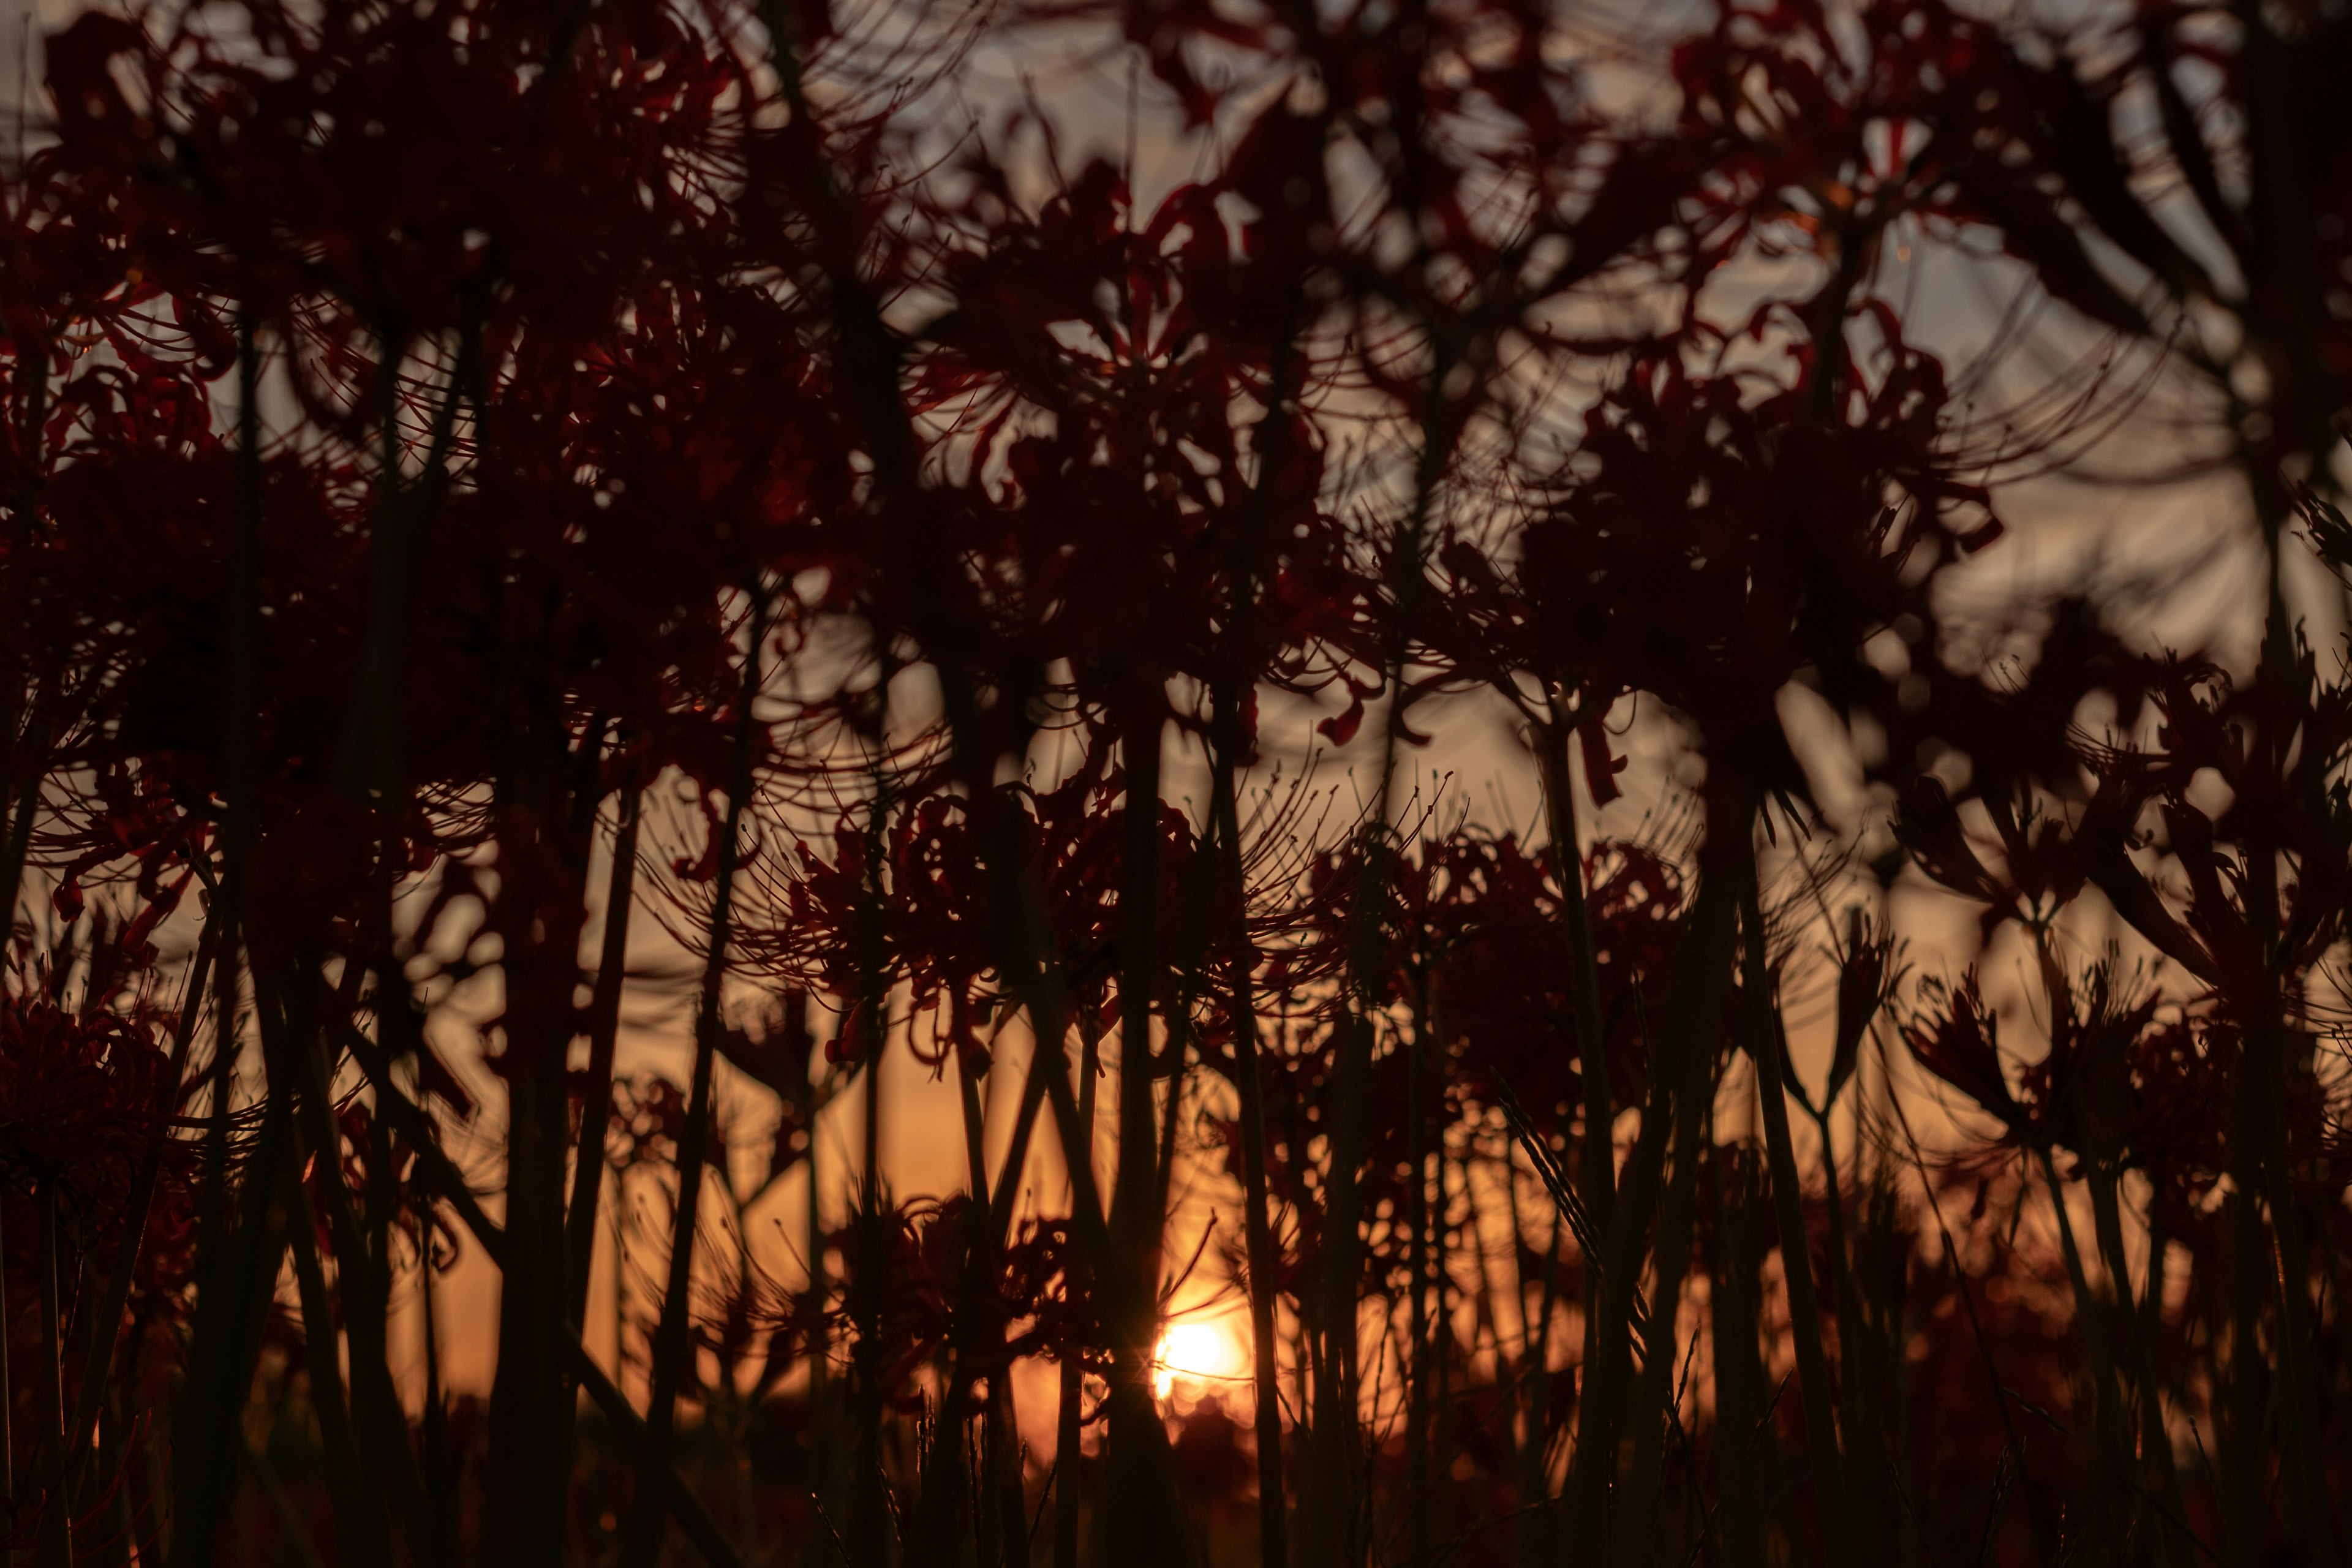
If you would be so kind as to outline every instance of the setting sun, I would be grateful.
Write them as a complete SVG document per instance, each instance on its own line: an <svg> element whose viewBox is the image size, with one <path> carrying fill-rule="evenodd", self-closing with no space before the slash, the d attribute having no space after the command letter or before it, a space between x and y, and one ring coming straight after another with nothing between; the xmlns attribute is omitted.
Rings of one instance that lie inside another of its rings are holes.
<svg viewBox="0 0 2352 1568"><path fill-rule="evenodd" d="M1250 1358L1244 1322L1237 1314L1213 1319L1171 1323L1159 1342L1155 1356L1153 1387L1156 1397L1168 1399L1180 1381L1195 1385L1248 1377Z"/></svg>

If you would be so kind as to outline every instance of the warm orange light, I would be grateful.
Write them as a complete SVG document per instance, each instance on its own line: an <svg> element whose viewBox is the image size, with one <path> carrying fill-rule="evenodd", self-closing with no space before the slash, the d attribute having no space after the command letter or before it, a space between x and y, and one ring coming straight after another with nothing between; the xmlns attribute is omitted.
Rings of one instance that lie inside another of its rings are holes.
<svg viewBox="0 0 2352 1568"><path fill-rule="evenodd" d="M1237 1314L1214 1319L1183 1321L1169 1324L1156 1349L1153 1376L1154 1394L1168 1399L1181 1383L1196 1394L1203 1384L1245 1379L1250 1373L1250 1354L1246 1341L1247 1326Z"/></svg>

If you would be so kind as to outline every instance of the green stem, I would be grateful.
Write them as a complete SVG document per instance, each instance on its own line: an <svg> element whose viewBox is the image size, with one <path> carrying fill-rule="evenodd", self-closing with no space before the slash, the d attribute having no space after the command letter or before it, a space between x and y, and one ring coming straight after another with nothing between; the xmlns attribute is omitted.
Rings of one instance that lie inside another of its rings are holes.
<svg viewBox="0 0 2352 1568"><path fill-rule="evenodd" d="M604 926L597 974L588 1014L589 1059L574 1153L571 1195L565 1216L565 1257L570 1321L584 1321L592 1274L597 1216L606 1166L605 1142L623 990L625 983L628 936L640 822L640 786L633 773L619 791L617 825L604 905ZM810 1153L813 1192L814 1129L812 1123Z"/></svg>
<svg viewBox="0 0 2352 1568"><path fill-rule="evenodd" d="M1596 954L1569 752L1574 731L1561 723L1557 703L1553 704L1553 724L1538 740L1555 877L1560 889L1563 921L1570 941L1574 1020L1585 1123L1581 1164L1584 1204L1597 1228L1606 1234L1614 1197L1614 1118Z"/></svg>
<svg viewBox="0 0 2352 1568"><path fill-rule="evenodd" d="M1752 850L1743 858L1739 889L1744 982L1748 996L1751 1059L1755 1061L1776 1222L1780 1231L1811 1464L1830 1568L1853 1568L1853 1524L1836 1418L1832 1381L1821 1331L1821 1312L1811 1256L1801 1186L1790 1134L1778 1041L1772 1030L1771 987Z"/></svg>
<svg viewBox="0 0 2352 1568"><path fill-rule="evenodd" d="M391 1568L392 1559L381 1500L364 1479L370 1472L358 1452L341 1364L341 1346L312 1226L308 1214L298 1215L289 1230L301 1305L312 1406L319 1422L340 1552L345 1561L377 1568Z"/></svg>
<svg viewBox="0 0 2352 1568"><path fill-rule="evenodd" d="M168 1138L160 1124L170 1117L184 1077L219 933L217 924L207 921L191 963L169 1065L154 1112L159 1124L133 1178L123 1237L95 1310L89 1314L89 1331L69 1432L73 1439L60 1484L72 1496L90 1448L90 1438L112 1371L112 1360L152 1212ZM5 1456L5 1415L0 1415L0 1456ZM0 1404L5 1404L6 1387L5 1370L0 1370Z"/></svg>
<svg viewBox="0 0 2352 1568"><path fill-rule="evenodd" d="M40 1526L36 1559L38 1568L71 1568L74 1555L69 1496L54 1479L63 1471L58 1459L67 1442L62 1363L64 1342L58 1288L58 1205L55 1179L43 1180L37 1191L39 1241L37 1282L39 1295L41 1365L38 1390L42 1424L37 1465L50 1482L43 1489Z"/></svg>
<svg viewBox="0 0 2352 1568"><path fill-rule="evenodd" d="M1759 1568L1767 1561L1764 1500L1759 1447L1767 1440L1759 1348L1759 1238L1764 1229L1759 1178L1751 1146L1719 1146L1716 1151L1716 1248L1709 1292L1716 1405L1715 1453L1718 1498L1714 1522L1719 1562Z"/></svg>
<svg viewBox="0 0 2352 1568"><path fill-rule="evenodd" d="M692 1273L702 1186L709 1150L715 1057L723 1022L719 1007L732 931L733 897L742 820L751 788L758 725L754 704L761 689L769 604L763 584L751 584L748 630L723 816L714 873L714 898L695 1020L695 1050L686 1121L679 1137L677 1203L663 1305L651 1352L651 1390L638 1469L639 1489L622 1561L626 1568L652 1568L657 1551L674 1440L677 1398L688 1369Z"/></svg>
<svg viewBox="0 0 2352 1568"><path fill-rule="evenodd" d="M1616 1522L1619 1560L1629 1564L1649 1563L1657 1552L1665 1435L1676 1422L1680 1303L1691 1253L1696 1191L1717 1079L1723 998L1731 963L1728 900L1716 900L1713 923L1694 926L1677 959L1674 998L1655 1069L1671 1087L1672 1170L1657 1214L1648 1338L1638 1391L1629 1412L1633 1441L1632 1462ZM1722 872L1702 869L1703 880L1721 878ZM1624 1279L1632 1279L1635 1262L1630 1259Z"/></svg>

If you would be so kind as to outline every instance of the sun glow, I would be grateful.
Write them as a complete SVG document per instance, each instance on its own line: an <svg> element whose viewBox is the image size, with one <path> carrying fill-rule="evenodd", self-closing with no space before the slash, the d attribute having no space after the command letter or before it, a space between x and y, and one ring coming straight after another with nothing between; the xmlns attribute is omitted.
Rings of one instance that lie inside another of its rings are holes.
<svg viewBox="0 0 2352 1568"><path fill-rule="evenodd" d="M1245 1379L1251 1371L1246 1325L1237 1314L1214 1319L1181 1321L1170 1324L1157 1345L1153 1371L1154 1395L1165 1401L1181 1386L1190 1394L1198 1394L1205 1385Z"/></svg>

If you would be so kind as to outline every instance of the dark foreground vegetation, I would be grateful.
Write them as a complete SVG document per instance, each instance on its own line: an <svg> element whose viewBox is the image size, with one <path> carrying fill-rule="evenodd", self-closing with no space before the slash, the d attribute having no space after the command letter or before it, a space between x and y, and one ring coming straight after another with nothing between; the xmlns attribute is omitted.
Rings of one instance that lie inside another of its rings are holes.
<svg viewBox="0 0 2352 1568"><path fill-rule="evenodd" d="M806 0L135 0L49 32L0 194L0 885L19 889L0 1008L1 1468L11 1560L65 1564L733 1564L2343 1563L2352 1469L2346 946L2352 896L2352 689L2344 657L2341 421L2352 398L2352 16L2337 0L1983 14L1925 0L1607 15L1530 0L1011 0L995 6ZM2172 560L2071 561L2009 513L2055 474L2100 518L2172 508ZM1223 1305L1249 1351L1217 1388L1162 1389L1171 1321ZM881 1150L926 1070L925 1137L965 1173L948 1193L900 1191ZM495 1312L450 1315L443 1292L494 1268ZM1465 807L1496 766L1539 808Z"/></svg>

